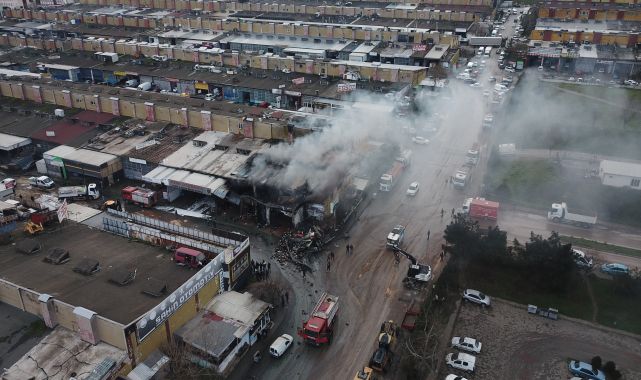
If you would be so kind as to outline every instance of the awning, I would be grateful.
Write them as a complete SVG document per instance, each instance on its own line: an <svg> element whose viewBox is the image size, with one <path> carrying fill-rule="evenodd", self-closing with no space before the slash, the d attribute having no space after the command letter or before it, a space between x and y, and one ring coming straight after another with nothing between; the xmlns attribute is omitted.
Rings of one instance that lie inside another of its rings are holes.
<svg viewBox="0 0 641 380"><path fill-rule="evenodd" d="M0 150L9 151L31 144L31 139L23 137L16 136L0 133Z"/></svg>
<svg viewBox="0 0 641 380"><path fill-rule="evenodd" d="M143 176L143 181L151 183L160 184L180 189L207 195L213 194L224 199L228 191L225 180L214 176L180 169L171 168L163 166L159 166Z"/></svg>
<svg viewBox="0 0 641 380"><path fill-rule="evenodd" d="M354 187L357 191L364 191L366 188L368 184L368 181L364 179L360 178L354 178L352 181L352 183Z"/></svg>

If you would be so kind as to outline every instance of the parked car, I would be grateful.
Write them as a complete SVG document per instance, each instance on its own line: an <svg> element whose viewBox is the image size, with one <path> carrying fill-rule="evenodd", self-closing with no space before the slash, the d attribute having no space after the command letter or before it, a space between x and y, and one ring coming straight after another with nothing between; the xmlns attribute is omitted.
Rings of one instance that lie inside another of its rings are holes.
<svg viewBox="0 0 641 380"><path fill-rule="evenodd" d="M491 306L491 301L490 297L477 290L471 289L466 289L463 293L463 299L483 306Z"/></svg>
<svg viewBox="0 0 641 380"><path fill-rule="evenodd" d="M415 196L417 193L419 189L419 183L417 182L412 182L407 190L406 194L409 196Z"/></svg>
<svg viewBox="0 0 641 380"><path fill-rule="evenodd" d="M472 372L474 371L475 363L476 358L470 354L462 353L450 353L446 355L446 364L451 367L465 371Z"/></svg>
<svg viewBox="0 0 641 380"><path fill-rule="evenodd" d="M277 358L281 357L290 346L293 341L293 337L287 334L283 334L277 338L270 346L269 351L272 356Z"/></svg>
<svg viewBox="0 0 641 380"><path fill-rule="evenodd" d="M414 136L412 139L412 141L416 144L422 145L426 145L429 144L430 140L420 136Z"/></svg>
<svg viewBox="0 0 641 380"><path fill-rule="evenodd" d="M601 270L603 272L612 275L616 275L629 274L629 267L623 264L617 263L607 263L602 265Z"/></svg>
<svg viewBox="0 0 641 380"><path fill-rule="evenodd" d="M454 374L450 374L446 376L445 380L467 380L467 379L461 376L459 376Z"/></svg>
<svg viewBox="0 0 641 380"><path fill-rule="evenodd" d="M573 249L573 257L575 264L581 268L590 269L591 269L593 265L593 261L592 258L587 256L583 251L575 249Z"/></svg>
<svg viewBox="0 0 641 380"><path fill-rule="evenodd" d="M453 337L451 343L453 347L463 350L479 354L483 345L480 342L473 338L467 337Z"/></svg>
<svg viewBox="0 0 641 380"><path fill-rule="evenodd" d="M583 362L573 360L569 362L569 371L574 375L579 377L583 379L600 380L605 380L605 374L598 370L593 369L591 364Z"/></svg>

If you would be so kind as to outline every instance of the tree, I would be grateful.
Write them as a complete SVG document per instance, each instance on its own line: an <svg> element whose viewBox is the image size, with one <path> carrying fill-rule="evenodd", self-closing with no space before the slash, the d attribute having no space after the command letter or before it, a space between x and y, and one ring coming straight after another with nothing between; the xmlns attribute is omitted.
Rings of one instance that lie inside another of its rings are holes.
<svg viewBox="0 0 641 380"><path fill-rule="evenodd" d="M596 356L592 358L591 363L593 369L596 370L601 370L602 366L602 360L600 356Z"/></svg>

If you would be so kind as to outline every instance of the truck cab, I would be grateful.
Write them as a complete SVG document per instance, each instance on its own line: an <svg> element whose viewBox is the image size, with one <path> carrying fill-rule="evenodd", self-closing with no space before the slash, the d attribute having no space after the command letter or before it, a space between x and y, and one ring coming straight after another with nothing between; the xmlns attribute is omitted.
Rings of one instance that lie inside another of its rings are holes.
<svg viewBox="0 0 641 380"><path fill-rule="evenodd" d="M469 171L465 168L460 168L452 177L452 183L455 188L457 188L462 189L466 187L469 181L469 175L470 177Z"/></svg>
<svg viewBox="0 0 641 380"><path fill-rule="evenodd" d="M40 188L49 189L54 188L55 184L53 180L47 176L42 176L38 177L30 177L29 180L29 184Z"/></svg>
<svg viewBox="0 0 641 380"><path fill-rule="evenodd" d="M471 166L476 166L478 163L480 155L480 150L478 144L474 144L471 149L468 150L466 156L466 165Z"/></svg>
<svg viewBox="0 0 641 380"><path fill-rule="evenodd" d="M401 246L404 236L405 231L405 227L401 225L396 225L393 229L388 235L386 245L388 248L399 247Z"/></svg>

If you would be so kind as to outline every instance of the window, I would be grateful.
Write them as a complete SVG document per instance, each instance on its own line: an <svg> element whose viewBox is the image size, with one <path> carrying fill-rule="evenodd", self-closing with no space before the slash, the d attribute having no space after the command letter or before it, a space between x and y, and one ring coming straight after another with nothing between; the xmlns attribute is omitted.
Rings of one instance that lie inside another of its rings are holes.
<svg viewBox="0 0 641 380"><path fill-rule="evenodd" d="M641 179L636 178L631 180L631 186L634 187L639 187L641 183Z"/></svg>

